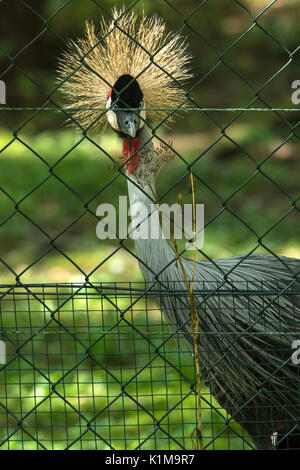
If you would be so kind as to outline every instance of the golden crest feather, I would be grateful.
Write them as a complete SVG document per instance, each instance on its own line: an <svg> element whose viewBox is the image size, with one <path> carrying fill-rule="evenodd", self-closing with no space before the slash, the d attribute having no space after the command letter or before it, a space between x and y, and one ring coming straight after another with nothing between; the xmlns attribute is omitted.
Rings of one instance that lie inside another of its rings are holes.
<svg viewBox="0 0 300 470"><path fill-rule="evenodd" d="M166 25L162 19L156 16L148 17L144 14L140 17L133 11L125 12L124 8L120 10L114 8L112 13L114 19L107 24L102 16L98 33L93 23L85 22L85 37L76 41L69 41L67 49L59 60L58 71L58 78L67 102L67 107L73 109L72 116L77 123L85 129L90 128L98 128L107 124L105 109L109 92L120 76L124 74L128 74L137 79L144 96L144 104L147 111L147 119L151 121L162 121L166 119L165 124L170 124L174 118L174 113L169 118L170 108L185 108L187 100L185 91L180 84L191 77L189 65L191 57L187 52L187 44L185 38L167 31Z"/></svg>

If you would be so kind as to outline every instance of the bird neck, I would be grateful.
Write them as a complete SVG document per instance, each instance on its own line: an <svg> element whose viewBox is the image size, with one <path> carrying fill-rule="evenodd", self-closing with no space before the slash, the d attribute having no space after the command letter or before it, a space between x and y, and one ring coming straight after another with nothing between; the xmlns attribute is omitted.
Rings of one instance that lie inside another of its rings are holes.
<svg viewBox="0 0 300 470"><path fill-rule="evenodd" d="M156 155L150 133L145 126L139 133L140 148L138 165L134 173L130 174L127 170L128 184L128 190L130 205L131 224L129 228L130 236L134 238L136 254L139 260L141 270L146 281L155 280L155 274L160 273L163 269L175 256L174 252L163 235L159 220L159 210L156 201L155 191Z"/></svg>
<svg viewBox="0 0 300 470"><path fill-rule="evenodd" d="M132 138L128 136L123 136L123 159L127 175L136 185L142 188L146 188L149 185L155 185L156 165L156 160L157 158L152 141L153 137L145 124L136 137Z"/></svg>

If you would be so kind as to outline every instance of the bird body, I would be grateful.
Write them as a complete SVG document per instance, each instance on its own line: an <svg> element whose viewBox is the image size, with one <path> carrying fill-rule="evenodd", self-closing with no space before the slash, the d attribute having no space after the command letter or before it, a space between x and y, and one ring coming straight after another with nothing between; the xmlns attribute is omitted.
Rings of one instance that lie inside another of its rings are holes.
<svg viewBox="0 0 300 470"><path fill-rule="evenodd" d="M202 377L216 399L229 415L244 427L258 449L270 448L278 442L278 447L291 446L300 448L300 383L299 366L291 362L292 344L299 333L300 295L287 292L292 289L299 292L300 282L295 278L300 269L300 260L275 256L256 254L197 262L181 257L183 269L179 265L176 253L163 236L150 237L135 239L135 250L145 281L158 292L157 302L172 328L181 334L186 344L192 344L190 301L185 282L194 282L194 299L199 321L199 354ZM59 77L64 83L64 90L70 105L75 109L87 106L87 110L75 110L74 118L82 128L103 125L107 115L108 122L123 140L123 158L131 209L132 227L143 227L138 210L141 205L146 209L146 218L151 216L155 202L156 153L153 146L153 133L148 122L154 119L168 121L169 112L163 108L184 108L186 103L185 91L177 84L190 77L188 56L184 40L167 33L163 20L143 16L139 23L136 14L113 10L114 21L106 25L103 20L99 37L91 24L86 26L86 38L72 44L60 62ZM98 106L104 108L105 112L99 114ZM160 108L148 111L143 108ZM158 232L161 236L161 229L158 225ZM115 28L115 20L120 28Z"/></svg>

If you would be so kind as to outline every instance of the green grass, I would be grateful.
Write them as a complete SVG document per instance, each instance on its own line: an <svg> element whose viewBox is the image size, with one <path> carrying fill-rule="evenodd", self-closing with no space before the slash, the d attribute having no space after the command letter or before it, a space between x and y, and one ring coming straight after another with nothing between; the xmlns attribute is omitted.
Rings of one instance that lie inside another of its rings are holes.
<svg viewBox="0 0 300 470"><path fill-rule="evenodd" d="M198 439L191 437L196 424L196 399L194 391L194 367L191 352L186 349L179 351L177 340L172 336L152 302L148 302L148 314L145 318L145 301L141 300L132 309L128 298L110 298L124 314L120 315L112 305L100 295L86 298L83 292L62 306L51 321L51 316L38 301L22 292L17 301L8 295L2 301L2 329L7 345L7 366L0 370L1 383L0 388L0 441L2 449L40 449L44 447L48 449L96 449L191 449ZM232 431L242 432L234 422L229 430L225 425L225 419L211 409L209 391L203 387L203 433L205 445L210 443L214 435L221 434L209 447L217 449L236 449L247 448L247 444ZM68 298L66 289L58 296L56 290L48 288L42 298L49 309L54 310ZM18 432L18 423L21 419L23 429ZM39 289L35 287L34 292L40 297ZM218 404L213 401L215 407L221 411Z"/></svg>

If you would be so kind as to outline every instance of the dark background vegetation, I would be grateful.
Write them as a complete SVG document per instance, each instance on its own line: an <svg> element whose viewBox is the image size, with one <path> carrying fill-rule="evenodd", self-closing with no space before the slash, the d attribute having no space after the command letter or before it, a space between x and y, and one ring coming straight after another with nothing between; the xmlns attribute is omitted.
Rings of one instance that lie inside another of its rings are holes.
<svg viewBox="0 0 300 470"><path fill-rule="evenodd" d="M111 162L100 149L99 144L119 162L120 144L115 135L108 131L103 135L91 136L92 141L82 140L82 136L65 127L65 114L59 111L5 110L0 109L0 282L14 283L17 275L21 282L80 282L88 276L91 281L136 281L142 279L135 258L122 248L109 259L102 263L119 245L118 240L100 241L96 238L97 219L94 214L98 205L104 202L117 203L119 194L126 195L126 179L111 168ZM159 129L158 134L171 143L180 155L158 177L158 193L164 202L175 202L181 193L184 202L191 202L186 164L194 162L197 202L204 203L206 223L204 253L213 258L250 252L261 241L260 251L265 252L267 248L281 255L300 257L299 228L299 144L299 112L239 112L202 111L198 109L185 114L170 131ZM194 88L191 95L200 108L266 107L296 107L291 101L292 82L300 78L300 50L293 53L299 45L300 8L297 0L277 1L267 9L269 2L264 0L157 1L137 1L134 8L161 15L173 31L179 30L188 37L194 77L187 86ZM85 19L96 22L114 5L131 5L130 1L48 0L3 0L0 4L0 78L7 84L7 107L15 108L54 107L61 99L56 79L57 58L65 48L65 41L82 35ZM57 412L57 425L62 427L57 446L64 445L64 430L59 417L60 403L52 405ZM71 364L54 358L52 365L60 375L60 367L67 369ZM33 384L32 370L24 365L24 381ZM122 423L122 402L116 408L116 427ZM82 373L82 383L92 381L88 367ZM22 410L19 398L11 398L10 407ZM192 397L186 407L194 417L194 404ZM17 382L18 368L12 371L11 381ZM48 427L44 432L43 439L52 441ZM219 448L228 447L228 440L221 438ZM11 391L11 397L18 396L17 385ZM72 394L71 381L66 385L67 393ZM175 379L168 393L179 386ZM126 247L133 249L132 240L126 240ZM26 393L35 397L35 390L27 389ZM105 190L100 189L111 180L112 184ZM118 346L115 341L110 348L116 352ZM20 308L26 318L26 307L22 304ZM121 434L116 434L116 440L120 445ZM210 411L203 419L210 422ZM10 328L18 326L10 319ZM213 431L207 426L207 435ZM191 430L190 426L186 432L189 437Z"/></svg>

